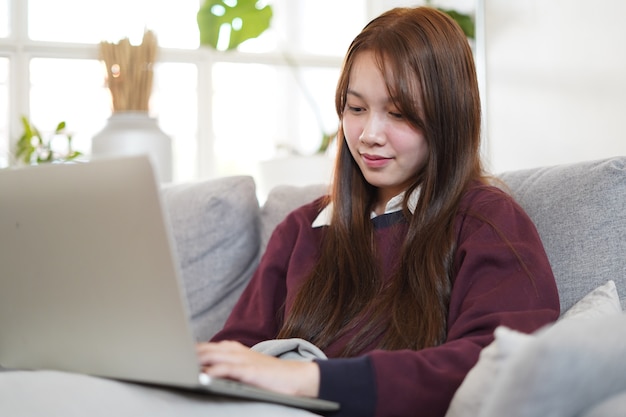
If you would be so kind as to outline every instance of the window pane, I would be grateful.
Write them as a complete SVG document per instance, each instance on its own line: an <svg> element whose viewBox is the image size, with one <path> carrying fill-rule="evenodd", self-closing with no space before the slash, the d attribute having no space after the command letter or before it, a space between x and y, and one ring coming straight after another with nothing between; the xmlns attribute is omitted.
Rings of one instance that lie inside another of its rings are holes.
<svg viewBox="0 0 626 417"><path fill-rule="evenodd" d="M9 59L0 57L0 168L7 167L11 159L10 156L8 124L8 85L9 63Z"/></svg>
<svg viewBox="0 0 626 417"><path fill-rule="evenodd" d="M299 42L298 48L301 52L317 54L343 56L352 40L361 30L366 23L367 15L366 0L314 0L316 1L289 2L298 6L297 14L298 18Z"/></svg>
<svg viewBox="0 0 626 417"><path fill-rule="evenodd" d="M297 93L297 98L294 115L297 121L292 127L296 130L291 136L293 149L299 154L312 154L316 152L321 144L323 134L333 133L337 130L338 122L334 104L335 89L339 75L339 69L319 68L300 68L297 73L300 81L292 87L290 87L290 91Z"/></svg>
<svg viewBox="0 0 626 417"><path fill-rule="evenodd" d="M0 37L7 37L10 32L10 21L9 6L8 4L9 0L0 0Z"/></svg>
<svg viewBox="0 0 626 417"><path fill-rule="evenodd" d="M298 53L308 53L326 55L343 56L351 41L367 22L367 0L308 0L304 1L282 0L267 1L273 8L273 16L270 28L256 39L248 40L239 47L239 51L250 52L288 51Z"/></svg>
<svg viewBox="0 0 626 417"><path fill-rule="evenodd" d="M215 136L214 150L217 163L216 171L217 175L228 175L241 173L254 174L256 161L271 157L275 150L275 143L286 139L285 118L288 113L284 98L285 86L280 80L282 75L278 69L272 66L257 64L243 64L217 63L213 69L213 128Z"/></svg>
<svg viewBox="0 0 626 417"><path fill-rule="evenodd" d="M195 64L172 63L162 63L155 66L155 74L153 90L150 102L151 113L158 119L160 127L172 138L173 162L173 178L177 181L191 180L197 176L197 141L198 109L197 68Z"/></svg>
<svg viewBox="0 0 626 417"><path fill-rule="evenodd" d="M199 0L169 1L137 0L110 0L99 2L80 0L29 0L29 35L32 39L50 41L86 43L97 43L103 40L114 41L127 37L134 43L139 43L145 29L153 30L157 35L160 47L196 48L199 43L196 15L199 7Z"/></svg>
<svg viewBox="0 0 626 417"><path fill-rule="evenodd" d="M66 121L68 132L73 132L73 142L75 149L88 154L91 148L91 137L102 128L110 113L110 96L104 84L104 71L100 62L96 60L56 59L38 58L31 60L31 90L30 94L31 106L31 122L42 131L53 131L59 122Z"/></svg>
<svg viewBox="0 0 626 417"><path fill-rule="evenodd" d="M321 143L322 132L333 133L337 127L337 118L334 108L334 93L339 70L314 68L300 69L262 65L220 63L215 65L213 73L214 96L213 101L213 121L215 137L215 154L219 165L217 170L219 175L248 174L253 175L258 161L266 160L285 153L311 154L316 152Z"/></svg>

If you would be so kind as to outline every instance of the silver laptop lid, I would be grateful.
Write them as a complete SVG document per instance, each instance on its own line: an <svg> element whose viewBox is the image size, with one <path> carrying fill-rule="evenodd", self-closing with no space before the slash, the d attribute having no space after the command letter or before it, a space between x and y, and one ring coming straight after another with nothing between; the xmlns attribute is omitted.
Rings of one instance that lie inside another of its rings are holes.
<svg viewBox="0 0 626 417"><path fill-rule="evenodd" d="M0 171L0 365L9 368L55 369L144 382L194 386L198 381L198 366L184 302L168 229L165 223L157 184L148 157L133 157L97 160L90 163L40 166Z"/></svg>

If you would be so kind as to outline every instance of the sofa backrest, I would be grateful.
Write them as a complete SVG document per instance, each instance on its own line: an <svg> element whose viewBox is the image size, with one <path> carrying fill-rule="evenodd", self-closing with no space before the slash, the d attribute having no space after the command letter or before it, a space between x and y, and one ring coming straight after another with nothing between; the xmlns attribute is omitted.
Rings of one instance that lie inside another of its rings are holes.
<svg viewBox="0 0 626 417"><path fill-rule="evenodd" d="M304 186L280 185L273 188L268 195L268 197L261 209L261 251L263 252L274 229L291 211L324 195L329 193L328 185L318 184Z"/></svg>
<svg viewBox="0 0 626 417"><path fill-rule="evenodd" d="M191 314L193 330L198 340L206 340L219 330L252 274L274 228L290 211L326 193L327 185L295 186L278 186L271 191L262 207L258 203L253 179L249 177L226 177L212 180L164 187L163 197L170 219ZM510 172L501 175L511 192L534 221L544 244L556 278L563 312L593 289L609 280L615 281L624 309L626 301L626 156L603 160Z"/></svg>
<svg viewBox="0 0 626 417"><path fill-rule="evenodd" d="M626 156L600 160L507 172L498 176L508 185L508 190L526 211L534 222L545 246L558 285L562 312L564 312L593 289L609 280L614 280L621 297L622 306L626 309ZM273 229L291 210L327 192L327 186L313 185L308 187L280 186L271 191L262 210L261 232L263 249Z"/></svg>
<svg viewBox="0 0 626 417"><path fill-rule="evenodd" d="M591 290L609 280L615 281L622 305L626 309L626 157L615 157L608 159L509 172L500 176L509 187L512 194L535 223L549 257L558 286L562 313Z"/></svg>
<svg viewBox="0 0 626 417"><path fill-rule="evenodd" d="M248 176L232 176L215 179L165 186L162 191L163 200L172 228L173 239L178 257L183 284L190 313L192 329L198 342L207 340L220 329L256 268L260 251L259 207L253 178Z"/></svg>

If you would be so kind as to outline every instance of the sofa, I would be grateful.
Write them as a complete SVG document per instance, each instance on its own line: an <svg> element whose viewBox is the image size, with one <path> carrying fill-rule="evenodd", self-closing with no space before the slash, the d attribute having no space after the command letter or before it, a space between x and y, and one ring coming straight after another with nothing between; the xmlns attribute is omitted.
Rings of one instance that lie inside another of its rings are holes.
<svg viewBox="0 0 626 417"><path fill-rule="evenodd" d="M494 342L486 348L453 399L447 417L470 416L490 417L513 416L623 416L626 412L626 316L621 312L626 305L626 156L502 173L498 177L535 222L548 254L558 285L562 314L558 321L528 336L503 327L496 330ZM189 183L163 185L162 200L172 229L193 331L197 340L207 340L221 327L233 305L253 273L273 229L291 210L328 191L325 185L275 187L260 205L253 178L245 176L235 176ZM310 412L283 406L205 396L50 370L35 371L0 371L0 416L199 416L211 415L312 416Z"/></svg>

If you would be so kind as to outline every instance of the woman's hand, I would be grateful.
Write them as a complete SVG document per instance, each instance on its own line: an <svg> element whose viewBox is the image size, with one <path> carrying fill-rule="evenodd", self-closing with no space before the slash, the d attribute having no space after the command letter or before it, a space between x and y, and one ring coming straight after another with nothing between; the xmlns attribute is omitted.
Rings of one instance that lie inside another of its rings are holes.
<svg viewBox="0 0 626 417"><path fill-rule="evenodd" d="M317 397L319 392L319 383L320 377L318 364L311 362L283 360L253 351L238 342L228 341L214 343L201 343L197 345L197 353L204 372L211 376L232 379L270 390L286 394L313 397Z"/></svg>

